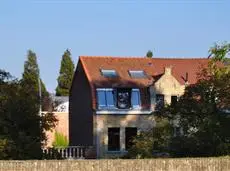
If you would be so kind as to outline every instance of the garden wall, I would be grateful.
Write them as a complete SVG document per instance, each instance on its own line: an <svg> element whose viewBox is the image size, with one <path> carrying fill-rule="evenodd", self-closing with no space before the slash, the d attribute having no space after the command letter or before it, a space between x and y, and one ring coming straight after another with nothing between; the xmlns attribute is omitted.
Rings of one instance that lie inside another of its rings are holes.
<svg viewBox="0 0 230 171"><path fill-rule="evenodd" d="M0 161L0 171L60 171L108 171L159 171L203 171L230 171L230 158L226 157L227 158L194 158L172 159L154 159L132 160L73 160L56 160L26 161Z"/></svg>

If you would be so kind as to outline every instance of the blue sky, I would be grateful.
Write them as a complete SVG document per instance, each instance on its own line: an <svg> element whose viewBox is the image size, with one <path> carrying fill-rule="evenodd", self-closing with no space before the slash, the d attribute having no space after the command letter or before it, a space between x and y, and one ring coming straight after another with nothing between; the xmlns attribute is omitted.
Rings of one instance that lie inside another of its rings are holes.
<svg viewBox="0 0 230 171"><path fill-rule="evenodd" d="M208 50L215 42L226 41L230 41L230 0L179 0L175 1L145 0L68 0L22 0L18 1L14 0L0 0L0 68L8 71L13 75L20 78L23 71L23 65L26 58L27 49L31 49L36 52L42 78L50 92L54 92L57 82L61 57L67 47L71 50L75 65L79 55L110 56L144 56L149 49L153 50L154 56L161 57L206 57L208 54Z"/></svg>

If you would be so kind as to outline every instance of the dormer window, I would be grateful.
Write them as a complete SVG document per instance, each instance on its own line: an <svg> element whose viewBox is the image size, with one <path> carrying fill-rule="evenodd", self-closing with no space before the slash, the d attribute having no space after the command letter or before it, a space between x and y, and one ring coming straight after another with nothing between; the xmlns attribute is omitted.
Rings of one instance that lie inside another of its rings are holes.
<svg viewBox="0 0 230 171"><path fill-rule="evenodd" d="M146 78L146 75L144 71L142 70L130 70L128 71L131 78Z"/></svg>
<svg viewBox="0 0 230 171"><path fill-rule="evenodd" d="M115 70L101 69L101 72L102 76L109 78L113 78L118 76L117 72Z"/></svg>
<svg viewBox="0 0 230 171"><path fill-rule="evenodd" d="M97 99L98 109L102 110L105 109L140 109L141 107L140 89L122 88L115 88L117 89L111 88L97 88Z"/></svg>

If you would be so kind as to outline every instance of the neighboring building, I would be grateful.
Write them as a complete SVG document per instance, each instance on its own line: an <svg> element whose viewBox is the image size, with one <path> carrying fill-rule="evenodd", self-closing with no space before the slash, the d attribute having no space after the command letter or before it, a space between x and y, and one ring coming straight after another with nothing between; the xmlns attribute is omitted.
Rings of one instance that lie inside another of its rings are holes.
<svg viewBox="0 0 230 171"><path fill-rule="evenodd" d="M209 60L205 59L189 59L139 58L103 57L84 57L80 56L73 80L69 100L69 138L71 147L80 145L87 146L95 146L97 158L109 158L123 155L131 145L130 141L138 132L147 130L153 128L155 124L154 116L153 112L166 103L176 103L178 97L183 94L186 85L196 83L197 79L197 73L203 66L207 66Z"/></svg>
<svg viewBox="0 0 230 171"><path fill-rule="evenodd" d="M67 137L68 140L69 138L69 119L68 121L69 115L69 97L67 96L56 96L53 94L51 94L52 106L53 110L52 111L57 119L58 121L56 125L52 130L48 131L46 131L47 141L46 147L51 147L55 140L55 132L57 132L62 135ZM43 111L43 113L49 112L47 111Z"/></svg>

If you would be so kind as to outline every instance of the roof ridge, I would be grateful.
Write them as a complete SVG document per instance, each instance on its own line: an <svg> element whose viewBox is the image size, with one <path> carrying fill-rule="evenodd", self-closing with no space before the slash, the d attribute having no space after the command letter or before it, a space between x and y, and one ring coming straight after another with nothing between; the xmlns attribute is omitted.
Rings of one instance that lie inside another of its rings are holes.
<svg viewBox="0 0 230 171"><path fill-rule="evenodd" d="M159 59L163 60L161 59L165 60L163 59L170 60L194 60L201 59L205 60L205 59L209 60L208 59L207 57L174 57L176 58L172 57L156 57L148 58L144 56L140 57L142 56L79 56L79 58L105 58L120 59L144 59L148 60L155 59Z"/></svg>

